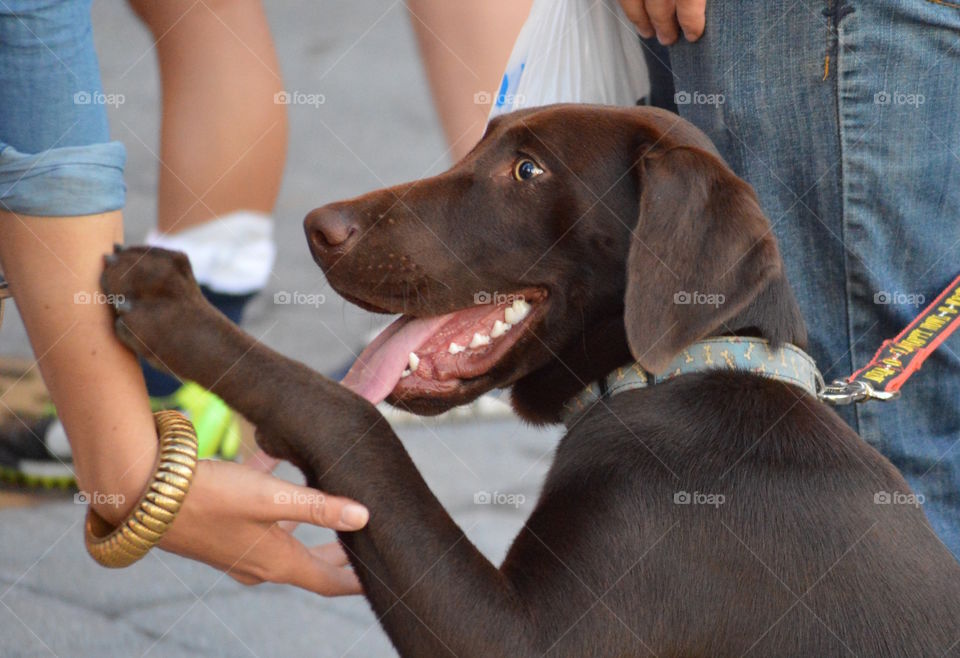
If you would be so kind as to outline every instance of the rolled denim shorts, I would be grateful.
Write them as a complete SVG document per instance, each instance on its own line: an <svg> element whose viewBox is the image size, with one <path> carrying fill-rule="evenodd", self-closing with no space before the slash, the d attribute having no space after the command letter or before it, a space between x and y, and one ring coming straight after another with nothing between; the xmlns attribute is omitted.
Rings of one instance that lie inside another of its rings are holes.
<svg viewBox="0 0 960 658"><path fill-rule="evenodd" d="M125 201L124 167L126 156L123 144L110 140L105 106L110 98L103 93L98 62L93 43L89 0L4 0L0 5L0 209L34 216L75 216L102 213L122 208Z"/></svg>

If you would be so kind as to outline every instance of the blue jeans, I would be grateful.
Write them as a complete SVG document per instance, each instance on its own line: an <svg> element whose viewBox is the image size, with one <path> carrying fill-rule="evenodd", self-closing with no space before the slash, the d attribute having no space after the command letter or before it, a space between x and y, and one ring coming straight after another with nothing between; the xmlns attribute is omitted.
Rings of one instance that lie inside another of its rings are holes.
<svg viewBox="0 0 960 658"><path fill-rule="evenodd" d="M922 0L802 0L797 3L712 1L707 2L707 31L700 43L680 43L651 53L672 71L673 93L664 91L672 76L654 90L710 136L734 171L754 186L777 235L784 260L810 331L810 351L828 380L843 377L867 363L885 338L892 338L960 272L960 30L960 4ZM873 402L837 410L863 438L891 460L925 501L923 508L940 539L960 557L960 334L949 339L904 386L899 401Z"/></svg>
<svg viewBox="0 0 960 658"><path fill-rule="evenodd" d="M62 216L95 214L122 208L125 198L123 175L126 154L122 144L110 141L105 104L118 99L103 93L91 31L90 0L3 0L0 4L0 208L29 215Z"/></svg>

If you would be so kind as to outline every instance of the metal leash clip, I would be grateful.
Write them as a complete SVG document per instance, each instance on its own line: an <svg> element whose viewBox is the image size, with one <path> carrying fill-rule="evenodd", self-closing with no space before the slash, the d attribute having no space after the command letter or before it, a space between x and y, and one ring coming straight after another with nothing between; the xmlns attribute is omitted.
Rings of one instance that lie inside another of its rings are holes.
<svg viewBox="0 0 960 658"><path fill-rule="evenodd" d="M823 387L818 396L821 401L834 406L841 406L873 399L887 401L898 398L900 394L899 390L895 391L879 391L875 389L868 383L861 380L848 381L838 379Z"/></svg>

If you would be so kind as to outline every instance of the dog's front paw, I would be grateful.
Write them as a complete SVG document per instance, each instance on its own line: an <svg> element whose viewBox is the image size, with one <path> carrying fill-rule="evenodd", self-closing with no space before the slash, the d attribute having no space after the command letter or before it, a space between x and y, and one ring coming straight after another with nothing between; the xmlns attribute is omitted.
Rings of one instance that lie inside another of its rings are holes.
<svg viewBox="0 0 960 658"><path fill-rule="evenodd" d="M204 309L204 301L192 273L189 261L183 253L147 247L124 248L117 246L114 253L105 257L105 268L101 278L101 285L116 313L115 328L119 338L133 351L143 356L155 366L163 370L168 370L163 356L183 327L185 318L197 317L196 311Z"/></svg>

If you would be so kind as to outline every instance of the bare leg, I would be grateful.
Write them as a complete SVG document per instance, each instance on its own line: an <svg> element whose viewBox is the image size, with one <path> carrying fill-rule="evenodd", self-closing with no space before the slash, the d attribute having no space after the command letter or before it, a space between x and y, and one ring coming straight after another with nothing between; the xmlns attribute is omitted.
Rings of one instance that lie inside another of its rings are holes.
<svg viewBox="0 0 960 658"><path fill-rule="evenodd" d="M278 193L286 155L287 127L286 106L274 102L274 95L284 88L268 25L259 0L210 1L195 3L190 0L130 0L130 4L150 29L157 43L163 91L163 111L160 172L158 190L158 229L163 233L179 231L235 210L272 211Z"/></svg>
<svg viewBox="0 0 960 658"><path fill-rule="evenodd" d="M533 0L469 0L457 2L446 0L408 0L407 4L436 105L454 160L459 160L478 142L483 133L491 103L474 103L474 95L480 92L496 95L508 59L517 36L529 12Z"/></svg>

